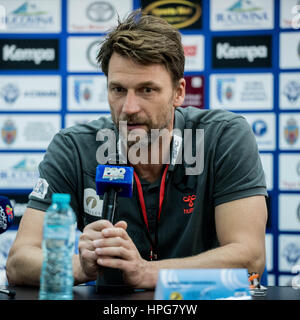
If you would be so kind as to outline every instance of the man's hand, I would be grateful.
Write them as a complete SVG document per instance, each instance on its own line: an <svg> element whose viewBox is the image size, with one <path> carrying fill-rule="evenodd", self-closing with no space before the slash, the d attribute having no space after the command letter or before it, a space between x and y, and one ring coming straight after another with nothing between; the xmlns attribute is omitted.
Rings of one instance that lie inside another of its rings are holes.
<svg viewBox="0 0 300 320"><path fill-rule="evenodd" d="M97 263L98 256L95 252L95 248L93 244L93 241L101 239L103 237L102 232L105 228L113 228L112 223L107 220L99 220L94 222L87 225L84 229L79 239L78 247L79 251L79 257L82 270L84 274L82 278L87 277L83 282L95 280L97 277L97 273L99 269L99 265Z"/></svg>
<svg viewBox="0 0 300 320"><path fill-rule="evenodd" d="M121 269L123 272L123 277L125 282L129 285L136 288L143 287L144 273L146 267L147 261L142 259L135 245L129 236L126 230L128 224L124 221L120 221L113 226L101 229L101 236L93 241L93 245L95 252L94 258L100 266Z"/></svg>

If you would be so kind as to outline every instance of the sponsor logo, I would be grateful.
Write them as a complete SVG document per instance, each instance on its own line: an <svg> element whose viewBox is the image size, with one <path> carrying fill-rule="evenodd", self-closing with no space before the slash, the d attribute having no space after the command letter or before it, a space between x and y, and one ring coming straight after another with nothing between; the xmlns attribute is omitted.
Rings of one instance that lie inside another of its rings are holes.
<svg viewBox="0 0 300 320"><path fill-rule="evenodd" d="M99 195L97 195L95 190L91 188L87 188L85 189L84 190L84 209L85 213L95 216L101 217L102 215L103 200L99 198Z"/></svg>
<svg viewBox="0 0 300 320"><path fill-rule="evenodd" d="M266 134L267 130L267 125L265 121L261 120L255 120L252 125L252 129L255 135L259 137L260 137Z"/></svg>
<svg viewBox="0 0 300 320"><path fill-rule="evenodd" d="M30 2L26 1L15 9L6 15L2 22L6 24L7 28L36 28L45 28L54 24L54 20L52 15L47 11L41 8L37 5L37 1L35 2Z"/></svg>
<svg viewBox="0 0 300 320"><path fill-rule="evenodd" d="M126 169L125 168L109 167L105 167L102 178L105 179L107 179L111 181L114 180L124 180L125 175L126 171Z"/></svg>
<svg viewBox="0 0 300 320"><path fill-rule="evenodd" d="M287 143L291 145L295 144L298 138L299 134L299 129L296 120L293 118L289 118L284 128L284 136Z"/></svg>
<svg viewBox="0 0 300 320"><path fill-rule="evenodd" d="M204 108L204 77L202 76L185 76L186 84L186 92L184 101L181 107L192 106L199 108Z"/></svg>
<svg viewBox="0 0 300 320"><path fill-rule="evenodd" d="M292 266L293 265L295 265L300 258L300 248L296 243L290 242L285 246L283 250L282 255L286 260L287 263Z"/></svg>
<svg viewBox="0 0 300 320"><path fill-rule="evenodd" d="M291 25L293 29L297 29L296 30L300 28L300 3L298 0L298 4L292 7L291 13L293 14L293 17L291 21Z"/></svg>
<svg viewBox="0 0 300 320"><path fill-rule="evenodd" d="M271 36L267 35L268 36L250 36L238 37L234 36L230 37L213 37L213 68L223 68L262 67L271 67Z"/></svg>
<svg viewBox="0 0 300 320"><path fill-rule="evenodd" d="M250 62L253 62L255 59L260 58L266 58L268 54L268 49L267 47L263 45L257 46L232 46L227 42L223 43L218 43L217 46L217 58L220 59L246 59Z"/></svg>
<svg viewBox="0 0 300 320"><path fill-rule="evenodd" d="M91 79L76 79L74 82L74 96L75 100L77 103L81 103L83 101L90 101L91 99L92 94L91 85L93 84L93 80Z"/></svg>
<svg viewBox="0 0 300 320"><path fill-rule="evenodd" d="M4 69L58 69L58 39L0 39L0 67Z"/></svg>
<svg viewBox="0 0 300 320"><path fill-rule="evenodd" d="M12 83L8 83L1 88L0 95L7 104L12 104L17 100L20 95L20 91L18 87L14 84Z"/></svg>
<svg viewBox="0 0 300 320"><path fill-rule="evenodd" d="M196 195L188 195L184 197L183 198L183 202L188 204L188 208L184 208L183 211L184 209L184 214L191 214L194 210L194 202L196 199Z"/></svg>
<svg viewBox="0 0 300 320"><path fill-rule="evenodd" d="M11 145L15 141L17 132L16 126L12 120L9 119L5 121L1 130L1 135L3 140L7 145Z"/></svg>
<svg viewBox="0 0 300 320"><path fill-rule="evenodd" d="M198 0L197 1L189 0L191 1L183 0L166 0L156 1L146 0L142 0L141 2L144 14L149 14L160 17L164 19L170 24L176 28L197 29L202 28L202 18L201 20L202 12L202 1Z"/></svg>
<svg viewBox="0 0 300 320"><path fill-rule="evenodd" d="M3 61L32 61L37 65L38 65L43 61L53 61L55 58L55 53L54 49L50 48L42 49L44 48L19 48L15 45L4 45L3 49L2 50L2 57Z"/></svg>
<svg viewBox="0 0 300 320"><path fill-rule="evenodd" d="M300 96L300 82L293 80L292 80L288 82L284 88L283 93L286 97L290 103L295 103L298 99Z"/></svg>
<svg viewBox="0 0 300 320"><path fill-rule="evenodd" d="M29 196L30 198L31 196L36 197L42 199L44 199L48 191L49 184L48 183L46 179L40 178L39 178L33 189L33 190Z"/></svg>
<svg viewBox="0 0 300 320"><path fill-rule="evenodd" d="M268 26L271 20L270 15L268 11L261 7L261 1L257 6L257 1L245 0L238 0L224 10L217 10L217 11L213 18L213 23L220 27L222 26L226 28L233 29L244 26L252 28L263 27ZM216 1L215 3L215 9L217 8Z"/></svg>
<svg viewBox="0 0 300 320"><path fill-rule="evenodd" d="M110 20L115 14L115 9L110 3L102 1L92 2L87 8L86 11L86 15L88 19L94 22L105 22Z"/></svg>
<svg viewBox="0 0 300 320"><path fill-rule="evenodd" d="M87 51L87 58L91 66L97 68L100 66L98 66L96 58L99 50L99 41L94 41L88 46Z"/></svg>
<svg viewBox="0 0 300 320"><path fill-rule="evenodd" d="M27 189L32 189L36 181L38 180L39 176L37 168L40 161L42 157L34 155L21 158L18 154L8 154L5 159L3 155L2 164L2 168L7 163L15 163L4 169L0 170L0 182L1 188L16 189L26 188Z"/></svg>
<svg viewBox="0 0 300 320"><path fill-rule="evenodd" d="M218 78L216 82L216 92L217 98L220 103L222 103L226 101L230 101L233 99L234 95L234 86L236 82L236 79L234 78Z"/></svg>

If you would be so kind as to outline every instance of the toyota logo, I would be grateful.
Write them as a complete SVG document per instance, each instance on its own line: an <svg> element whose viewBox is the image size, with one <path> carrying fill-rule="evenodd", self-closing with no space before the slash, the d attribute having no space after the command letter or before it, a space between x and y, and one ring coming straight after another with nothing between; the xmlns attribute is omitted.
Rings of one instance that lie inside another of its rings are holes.
<svg viewBox="0 0 300 320"><path fill-rule="evenodd" d="M104 22L109 20L114 16L115 12L115 10L113 6L107 2L103 2L102 1L98 2L94 2L89 5L86 10L86 14L88 18L92 21L97 22Z"/></svg>

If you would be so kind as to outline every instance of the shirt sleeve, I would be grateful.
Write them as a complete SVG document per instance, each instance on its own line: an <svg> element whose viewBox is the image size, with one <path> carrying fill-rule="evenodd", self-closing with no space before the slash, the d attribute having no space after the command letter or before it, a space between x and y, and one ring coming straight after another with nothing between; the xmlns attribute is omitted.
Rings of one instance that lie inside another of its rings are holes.
<svg viewBox="0 0 300 320"><path fill-rule="evenodd" d="M214 169L215 184L213 197L215 206L227 202L255 195L262 195L267 196L266 183L263 169L255 137L251 128L245 118L238 117L228 122L219 138L216 148L215 156Z"/></svg>
<svg viewBox="0 0 300 320"><path fill-rule="evenodd" d="M71 206L76 213L78 208L78 203L76 195L77 183L76 165L75 156L76 154L71 140L69 137L61 132L58 132L54 137L49 146L42 162L40 163L38 168L39 172L39 178L34 188L29 197L28 207L39 210L46 211L51 203L53 193L67 193L71 195Z"/></svg>

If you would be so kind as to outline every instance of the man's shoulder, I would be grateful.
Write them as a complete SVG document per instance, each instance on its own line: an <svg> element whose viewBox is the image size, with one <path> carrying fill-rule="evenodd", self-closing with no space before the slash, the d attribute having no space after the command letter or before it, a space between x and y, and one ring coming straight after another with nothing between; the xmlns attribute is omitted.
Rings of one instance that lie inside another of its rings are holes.
<svg viewBox="0 0 300 320"><path fill-rule="evenodd" d="M240 119L243 120L241 121L245 120L242 116L224 109L201 109L193 107L188 107L184 108L177 108L177 112L181 113L184 117L185 123L191 122L195 125L200 125L198 124L206 125L219 123L223 123L227 124L228 122L237 121Z"/></svg>

